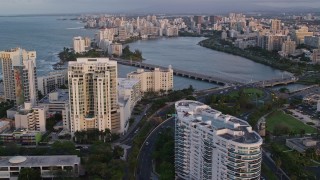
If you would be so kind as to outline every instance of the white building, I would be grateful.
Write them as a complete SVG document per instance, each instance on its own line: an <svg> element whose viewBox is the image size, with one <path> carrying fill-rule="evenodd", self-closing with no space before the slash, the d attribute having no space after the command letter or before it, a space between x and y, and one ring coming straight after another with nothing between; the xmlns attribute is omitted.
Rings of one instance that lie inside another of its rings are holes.
<svg viewBox="0 0 320 180"><path fill-rule="evenodd" d="M287 40L282 43L282 47L281 51L283 55L283 56L287 56L295 53L296 47L296 43L295 41L291 41L291 40L289 37Z"/></svg>
<svg viewBox="0 0 320 180"><path fill-rule="evenodd" d="M69 92L70 115L71 129L72 134L77 131L95 129L103 131L107 128L116 133L120 131L120 115L118 111L117 72L117 61L111 61L107 58L78 58L77 61L69 62L68 72Z"/></svg>
<svg viewBox="0 0 320 180"><path fill-rule="evenodd" d="M260 179L261 170L262 154L261 146L262 142L262 138L257 133L253 131L251 126L246 121L227 115L225 115L220 112L210 108L210 107L199 102L184 100L176 102L175 107L177 115L175 129L175 171L177 176L183 179L189 180L194 179L214 180L236 179L247 180Z"/></svg>
<svg viewBox="0 0 320 180"><path fill-rule="evenodd" d="M152 71L144 71L143 69L139 69L135 72L132 72L126 75L130 79L138 79L140 80L140 84L141 92L156 92L165 91L165 92L173 89L173 70L171 66L171 64L167 70L162 70L158 68L156 68Z"/></svg>
<svg viewBox="0 0 320 180"><path fill-rule="evenodd" d="M85 40L80 36L76 37L74 37L73 40L73 48L76 54L77 53L82 53L86 51L85 48Z"/></svg>
<svg viewBox="0 0 320 180"><path fill-rule="evenodd" d="M59 171L62 171L65 176L70 177L78 177L80 170L80 158L74 155L54 155L52 156L3 156L0 161L0 169L1 167L0 179L17 179L22 168L31 168L39 170L42 178L51 178L56 177Z"/></svg>
<svg viewBox="0 0 320 180"><path fill-rule="evenodd" d="M15 124L15 128L18 129L26 129L32 131L36 131L45 132L46 130L46 114L47 110L46 107L42 106L32 106L32 104L30 103L24 103L24 107L18 107L18 108L15 115L14 114Z"/></svg>
<svg viewBox="0 0 320 180"><path fill-rule="evenodd" d="M142 96L140 84L140 80L136 79L118 78L118 93L119 97L130 97L131 105L130 104L130 108L132 111L134 107L137 103L137 102L141 100Z"/></svg>
<svg viewBox="0 0 320 180"><path fill-rule="evenodd" d="M137 102L141 100L142 96L140 89L140 82L138 79L134 79L118 78L118 87L119 107L120 117L121 121L120 126L120 131L124 133L126 132L129 126L129 120L131 116L133 108L137 103Z"/></svg>
<svg viewBox="0 0 320 180"><path fill-rule="evenodd" d="M65 84L66 80L65 76L64 71L53 71L55 72L50 72L49 74L44 76L38 77L38 90L43 94L41 95L45 95L61 87L61 86Z"/></svg>
<svg viewBox="0 0 320 180"><path fill-rule="evenodd" d="M39 101L39 106L43 106L47 107L49 113L50 112L57 113L61 113L62 117L63 125L63 129L70 131L70 118L69 99L69 90L67 89L56 89L55 91L48 94L43 98Z"/></svg>
<svg viewBox="0 0 320 180"><path fill-rule="evenodd" d="M35 104L37 100L37 83L36 78L37 80L36 67L36 51L27 51L23 49L19 48L14 48L16 49L12 49L4 51L0 51L0 59L2 62L2 68L4 87L4 94L6 100L11 100L15 101L16 105L21 105L25 102L30 102L33 104Z"/></svg>

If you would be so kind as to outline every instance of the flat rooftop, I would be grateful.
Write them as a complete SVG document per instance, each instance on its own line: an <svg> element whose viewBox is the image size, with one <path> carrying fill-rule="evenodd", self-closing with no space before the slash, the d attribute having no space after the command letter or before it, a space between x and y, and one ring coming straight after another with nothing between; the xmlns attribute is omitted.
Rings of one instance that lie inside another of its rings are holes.
<svg viewBox="0 0 320 180"><path fill-rule="evenodd" d="M43 166L58 166L56 165L63 166L72 166L75 164L80 164L80 158L75 155L59 155L57 156L1 156L0 159L0 167L20 166L26 167ZM10 163L9 160L13 160L15 159L17 163Z"/></svg>
<svg viewBox="0 0 320 180"><path fill-rule="evenodd" d="M69 90L67 89L57 89L57 90L48 94L39 101L39 103L50 104L48 103L63 102L68 102L69 100ZM54 99L50 99L50 94L53 93L57 93L57 99L53 100Z"/></svg>
<svg viewBox="0 0 320 180"><path fill-rule="evenodd" d="M262 142L262 138L254 131L252 129L248 122L233 116L222 114L221 112L214 109L202 103L195 101L182 100L175 103L178 118L192 123L195 125L201 126L206 128L210 131L215 133L219 136L227 140L231 140L235 142L242 143L256 143L260 141Z"/></svg>
<svg viewBox="0 0 320 180"><path fill-rule="evenodd" d="M128 89L132 89L133 86L139 83L139 79L134 79L122 78L118 78L118 87L121 88Z"/></svg>

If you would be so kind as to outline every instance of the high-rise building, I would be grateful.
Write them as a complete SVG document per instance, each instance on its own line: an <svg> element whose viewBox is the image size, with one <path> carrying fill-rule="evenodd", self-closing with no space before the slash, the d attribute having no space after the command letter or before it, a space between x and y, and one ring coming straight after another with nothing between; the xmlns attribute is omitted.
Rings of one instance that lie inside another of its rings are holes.
<svg viewBox="0 0 320 180"><path fill-rule="evenodd" d="M291 41L291 40L289 37L287 40L282 43L282 50L281 50L285 56L290 55L294 53L296 49L296 45L295 41Z"/></svg>
<svg viewBox="0 0 320 180"><path fill-rule="evenodd" d="M25 102L30 102L33 104L35 104L37 100L37 89L36 58L36 51L27 51L23 49L19 48L14 48L16 49L12 49L0 52L0 59L2 62L2 68L4 87L4 91L5 99L14 101L17 105L21 105Z"/></svg>
<svg viewBox="0 0 320 180"><path fill-rule="evenodd" d="M313 63L320 63L320 49L314 49L312 53L311 59Z"/></svg>
<svg viewBox="0 0 320 180"><path fill-rule="evenodd" d="M194 16L194 18L193 19L196 25L204 23L203 22L203 16Z"/></svg>
<svg viewBox="0 0 320 180"><path fill-rule="evenodd" d="M281 27L281 20L276 19L272 19L271 22L271 28L272 32L277 33L275 32L279 32L282 28Z"/></svg>
<svg viewBox="0 0 320 180"><path fill-rule="evenodd" d="M313 36L313 32L309 32L308 28L307 26L304 26L300 27L300 29L294 31L293 36L293 37L297 44L303 44L304 42L304 38L307 36Z"/></svg>
<svg viewBox="0 0 320 180"><path fill-rule="evenodd" d="M107 58L79 58L74 62L69 62L68 72L69 94L70 117L71 131L72 134L77 131L95 129L102 131L108 128L113 132L118 132L120 128L120 116L117 111L118 107L117 76L117 65L116 61L111 61Z"/></svg>
<svg viewBox="0 0 320 180"><path fill-rule="evenodd" d="M260 179L261 170L262 154L261 146L262 144L262 139L252 128L247 122L232 116L225 115L218 111L213 109L206 105L196 101L181 100L175 103L175 107L177 115L175 126L175 172L177 176L183 179L221 180L230 179L245 179L256 180Z"/></svg>
<svg viewBox="0 0 320 180"><path fill-rule="evenodd" d="M73 40L73 48L76 54L77 53L81 53L85 52L85 40L80 36L76 37L74 37Z"/></svg>
<svg viewBox="0 0 320 180"><path fill-rule="evenodd" d="M173 89L173 70L170 65L167 70L161 70L158 68L156 68L152 71L144 71L143 69L139 69L135 72L132 72L126 75L130 79L139 79L140 81L141 92L153 92L168 91Z"/></svg>

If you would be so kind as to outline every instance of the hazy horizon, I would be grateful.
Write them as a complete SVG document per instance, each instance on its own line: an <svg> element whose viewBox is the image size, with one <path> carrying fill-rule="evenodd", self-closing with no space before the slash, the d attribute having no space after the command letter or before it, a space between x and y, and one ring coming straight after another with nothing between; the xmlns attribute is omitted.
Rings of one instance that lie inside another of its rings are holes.
<svg viewBox="0 0 320 180"><path fill-rule="evenodd" d="M0 15L17 15L40 14L68 14L91 13L148 13L208 13L212 12L221 13L233 11L278 11L294 9L320 9L320 1L316 0L263 0L259 1L251 0L164 0L160 1L152 0L108 0L107 2L103 0L1 0Z"/></svg>

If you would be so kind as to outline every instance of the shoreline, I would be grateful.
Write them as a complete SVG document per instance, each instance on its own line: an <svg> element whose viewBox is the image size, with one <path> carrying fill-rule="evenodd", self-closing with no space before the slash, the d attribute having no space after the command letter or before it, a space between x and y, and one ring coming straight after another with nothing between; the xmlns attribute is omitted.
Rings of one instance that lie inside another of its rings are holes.
<svg viewBox="0 0 320 180"><path fill-rule="evenodd" d="M245 54L245 52L241 53L231 52L231 51L227 49L222 46L219 47L214 45L212 46L207 46L202 43L205 41L210 40L210 37L199 42L198 45L205 48L220 52L226 53L226 54L238 56L249 60L257 63L262 64L267 66L278 70L285 71L294 75L297 72L288 71L290 70L274 65L269 61L269 63L262 60L259 60L261 61L255 59L249 55ZM263 58L257 56L254 58Z"/></svg>

